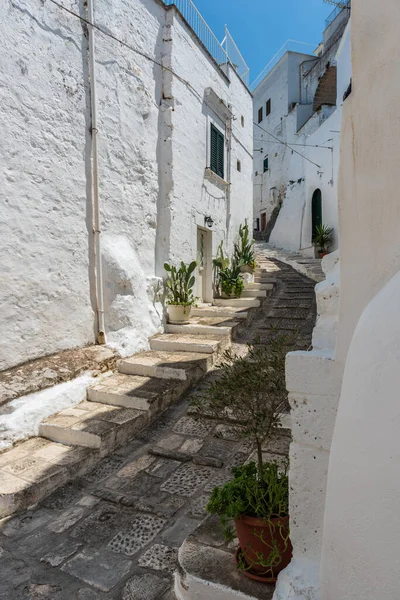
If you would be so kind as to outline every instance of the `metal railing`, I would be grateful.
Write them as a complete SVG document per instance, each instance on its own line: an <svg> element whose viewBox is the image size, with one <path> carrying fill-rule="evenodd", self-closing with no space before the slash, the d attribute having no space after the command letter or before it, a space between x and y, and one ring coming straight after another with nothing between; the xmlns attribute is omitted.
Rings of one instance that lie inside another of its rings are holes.
<svg viewBox="0 0 400 600"><path fill-rule="evenodd" d="M317 46L317 44L311 44L290 39L285 42L285 43L278 51L251 84L250 87L251 91L254 91L257 86L262 82L265 77L281 59L288 51L306 54L311 54L309 49L311 48L315 49Z"/></svg>
<svg viewBox="0 0 400 600"><path fill-rule="evenodd" d="M221 44L191 0L162 0L166 6L174 5L178 10L201 42L217 63L220 66L229 62L236 70L238 74L248 86L249 74L249 69L246 64L226 26L225 27L225 37L223 43Z"/></svg>
<svg viewBox="0 0 400 600"><path fill-rule="evenodd" d="M340 2L339 3L336 7L330 14L326 20L325 23L325 28L327 28L336 18L344 9L350 9L351 1L352 0L344 0Z"/></svg>
<svg viewBox="0 0 400 600"><path fill-rule="evenodd" d="M232 37L228 29L227 25L225 25L225 37L221 45L223 46L231 64L236 70L239 76L245 82L247 86L249 86L250 70L245 61Z"/></svg>

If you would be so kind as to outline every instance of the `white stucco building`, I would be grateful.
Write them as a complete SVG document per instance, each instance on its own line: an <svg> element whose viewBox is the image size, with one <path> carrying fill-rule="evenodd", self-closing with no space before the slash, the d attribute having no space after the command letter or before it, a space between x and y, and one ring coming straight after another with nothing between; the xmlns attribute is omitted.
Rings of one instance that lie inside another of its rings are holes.
<svg viewBox="0 0 400 600"><path fill-rule="evenodd" d="M50 2L1 3L0 34L3 46L0 71L1 199L0 239L2 260L0 293L2 342L0 352L0 369L69 348L90 344L103 337L126 355L146 347L149 336L162 327L163 310L159 300L164 261L200 260L197 296L211 301L211 257L222 239L230 252L240 222L252 218L252 96L211 31L195 31L170 0L122 0L112 3L95 0L85 9L72 2L70 14ZM91 9L98 29L90 29L78 16L91 20ZM97 173L94 137L98 146ZM97 186L99 191L98 212L96 200Z"/></svg>
<svg viewBox="0 0 400 600"><path fill-rule="evenodd" d="M254 227L275 246L312 255L312 232L317 224L324 223L334 229L334 243L331 249L337 248L337 174L340 138L339 133L343 96L349 86L351 75L350 60L349 31L345 32L349 17L349 8L334 11L327 21L321 44L312 55L287 51L254 90L254 137L255 141L254 192Z"/></svg>
<svg viewBox="0 0 400 600"><path fill-rule="evenodd" d="M399 239L400 215L396 175L399 159L400 120L398 114L400 82L397 76L400 47L398 32L399 4L394 0L379 6L372 0L353 0L351 23L352 91L342 107L339 178L338 187L340 251L325 257L322 263L328 278L316 287L319 317L313 338L313 352L290 353L287 360L287 379L292 410L294 440L291 447L290 488L291 535L294 547L293 561L281 575L275 593L274 600L394 600L399 598L399 574L398 542L400 535L400 521L398 512L400 451L398 390L400 383L400 322L398 311L400 296L400 246Z"/></svg>

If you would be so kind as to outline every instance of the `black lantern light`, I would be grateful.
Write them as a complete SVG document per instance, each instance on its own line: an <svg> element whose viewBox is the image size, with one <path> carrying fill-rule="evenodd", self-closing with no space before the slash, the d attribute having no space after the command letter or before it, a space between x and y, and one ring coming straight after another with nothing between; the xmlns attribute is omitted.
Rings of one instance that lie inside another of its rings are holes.
<svg viewBox="0 0 400 600"><path fill-rule="evenodd" d="M210 228L212 228L214 223L214 222L211 216L205 216L204 220L205 224L206 225Z"/></svg>

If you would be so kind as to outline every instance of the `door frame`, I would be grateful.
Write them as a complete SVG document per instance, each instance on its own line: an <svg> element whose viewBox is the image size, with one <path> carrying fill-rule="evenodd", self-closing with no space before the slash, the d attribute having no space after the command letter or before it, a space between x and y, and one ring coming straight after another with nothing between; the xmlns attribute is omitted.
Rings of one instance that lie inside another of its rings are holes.
<svg viewBox="0 0 400 600"><path fill-rule="evenodd" d="M198 264L197 271L197 278L199 278L200 261L198 244L200 231L204 233L205 246L204 246L202 282L202 291L197 286L197 293L199 296L201 301L205 303L212 303L213 299L213 273L212 250L213 243L212 230L201 226L197 225L197 237L196 241L197 249L197 260Z"/></svg>

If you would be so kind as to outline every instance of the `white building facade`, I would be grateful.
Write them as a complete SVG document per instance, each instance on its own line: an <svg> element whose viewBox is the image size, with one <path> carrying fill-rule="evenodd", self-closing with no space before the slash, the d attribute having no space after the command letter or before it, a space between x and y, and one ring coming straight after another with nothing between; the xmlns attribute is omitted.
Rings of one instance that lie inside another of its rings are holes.
<svg viewBox="0 0 400 600"><path fill-rule="evenodd" d="M313 55L287 52L266 76L254 91L255 178L254 183L254 225L272 245L294 251L301 251L305 254L313 255L312 238L315 227L322 223L334 229L333 249L337 248L337 176L340 139L339 132L343 97L349 86L351 78L349 32L345 33L349 17L349 8L334 13L327 23L322 42ZM264 116L270 97L275 97L276 116Z"/></svg>
<svg viewBox="0 0 400 600"><path fill-rule="evenodd" d="M197 295L208 302L212 299L212 258L221 240L230 252L240 223L252 217L252 96L216 40L208 50L175 6L155 0L121 0L112 6L103 0L93 1L95 29L91 38L84 20L90 20L91 5L73 1L72 15L53 4L26 0L23 7L7 2L0 7L0 24L3 54L0 76L1 179L2 213L0 222L1 266L0 317L3 341L0 353L0 370L65 349L91 344L103 336L124 355L146 348L149 336L163 328L162 283L164 261L200 261ZM98 180L94 166L93 134L98 143ZM96 184L99 190L99 224L96 223ZM218 154L213 146L218 137Z"/></svg>

